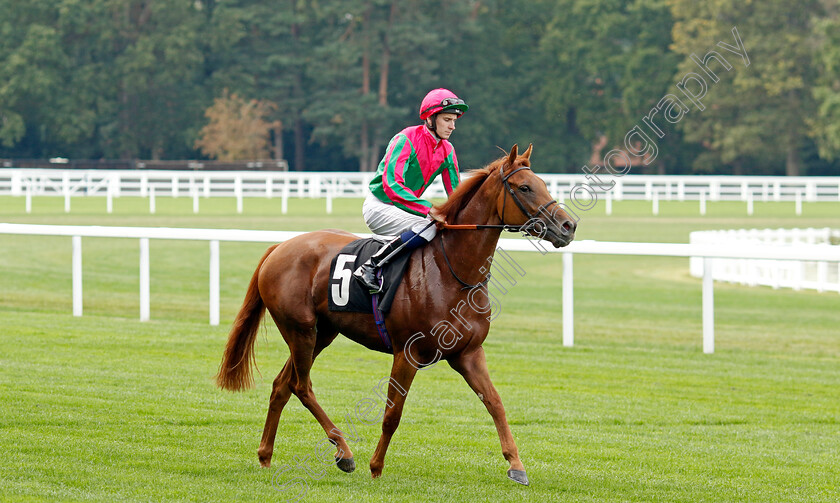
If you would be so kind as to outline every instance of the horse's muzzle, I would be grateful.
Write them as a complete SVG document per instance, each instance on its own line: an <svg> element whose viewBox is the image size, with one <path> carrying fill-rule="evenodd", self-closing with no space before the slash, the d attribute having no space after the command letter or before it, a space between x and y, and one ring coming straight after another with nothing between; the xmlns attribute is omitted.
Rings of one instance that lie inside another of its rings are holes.
<svg viewBox="0 0 840 503"><path fill-rule="evenodd" d="M544 237L544 239L548 240L555 248L565 247L573 241L574 237L574 232L564 235L556 233L553 230L549 229Z"/></svg>
<svg viewBox="0 0 840 503"><path fill-rule="evenodd" d="M574 239L576 228L576 223L570 219L558 224L547 226L544 238L547 240L556 248L564 247L571 243Z"/></svg>

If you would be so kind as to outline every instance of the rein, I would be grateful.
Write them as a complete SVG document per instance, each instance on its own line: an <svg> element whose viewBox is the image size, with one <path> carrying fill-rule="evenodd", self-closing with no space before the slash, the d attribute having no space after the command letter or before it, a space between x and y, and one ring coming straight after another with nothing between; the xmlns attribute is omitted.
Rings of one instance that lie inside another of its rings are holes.
<svg viewBox="0 0 840 503"><path fill-rule="evenodd" d="M442 233L439 240L441 248L446 263L451 273L456 280L463 286L462 290L468 289L472 289L478 287L484 286L489 281L490 277L489 271L484 281L474 284L470 284L461 279L454 270L448 257L443 243L443 235Z"/></svg>
<svg viewBox="0 0 840 503"><path fill-rule="evenodd" d="M512 171L506 175L503 175L503 166L500 166L499 172L506 191L503 201L502 214L502 224L451 224L443 222L442 226L444 229L461 230L475 230L497 228L510 232L522 232L522 230L530 226L528 222L532 221L537 216L530 213L525 207L519 199L507 180L518 171L525 170L532 170L527 166L522 166ZM504 216L508 192L510 194L514 202L523 214L528 217L529 221L522 225L510 225L504 223ZM552 200L538 207L537 215L541 213L550 206L557 203L557 200Z"/></svg>
<svg viewBox="0 0 840 503"><path fill-rule="evenodd" d="M445 222L441 225L444 229L459 230L502 229L503 231L516 232L520 232L534 224L528 224L537 216L531 214L518 198L515 192L508 182L508 179L514 174L522 170L530 170L531 168L527 166L522 166L512 171L506 175L503 174L503 166L500 166L499 172L506 191L503 201L503 206L501 214L502 224L450 224ZM524 215L528 216L528 221L524 224L518 226L514 225L504 224L504 218L505 208L508 192L510 194L514 202ZM472 285L466 282L459 277L454 270L446 253L443 241L443 235L440 236L440 245L446 263L452 275L464 287L461 289L470 289L486 285L490 278L489 273L484 281ZM556 200L552 200L538 207L537 215L541 213L551 205L556 204Z"/></svg>

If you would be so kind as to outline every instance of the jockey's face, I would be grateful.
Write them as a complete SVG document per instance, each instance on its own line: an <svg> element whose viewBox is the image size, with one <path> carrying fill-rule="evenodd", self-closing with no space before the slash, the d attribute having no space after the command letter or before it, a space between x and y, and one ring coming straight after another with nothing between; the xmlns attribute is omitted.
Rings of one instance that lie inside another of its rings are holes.
<svg viewBox="0 0 840 503"><path fill-rule="evenodd" d="M436 131L438 136L442 139L448 139L456 127L455 123L458 118L458 115L451 113L441 113L436 116Z"/></svg>

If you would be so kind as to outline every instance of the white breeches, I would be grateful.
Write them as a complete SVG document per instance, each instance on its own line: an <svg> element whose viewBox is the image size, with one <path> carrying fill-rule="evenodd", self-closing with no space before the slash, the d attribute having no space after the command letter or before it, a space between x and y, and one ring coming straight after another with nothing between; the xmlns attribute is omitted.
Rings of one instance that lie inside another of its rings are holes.
<svg viewBox="0 0 840 503"><path fill-rule="evenodd" d="M428 242L436 235L436 228L433 224L424 230L422 229L430 223L430 219L415 215L405 211L393 205L382 202L370 193L363 203L363 216L367 225L373 233L380 235L396 236L410 229L416 233L420 232L420 236Z"/></svg>

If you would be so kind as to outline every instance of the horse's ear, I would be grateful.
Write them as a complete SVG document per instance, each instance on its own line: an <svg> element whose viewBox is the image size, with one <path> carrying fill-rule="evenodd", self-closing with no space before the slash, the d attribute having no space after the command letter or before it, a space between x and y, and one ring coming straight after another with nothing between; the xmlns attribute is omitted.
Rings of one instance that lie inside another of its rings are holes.
<svg viewBox="0 0 840 503"><path fill-rule="evenodd" d="M525 152L521 154L521 155L527 159L529 159L531 155L533 145L531 144L529 144L529 146Z"/></svg>
<svg viewBox="0 0 840 503"><path fill-rule="evenodd" d="M510 151L509 156L507 162L508 165L512 166L518 154L518 145L514 144Z"/></svg>

